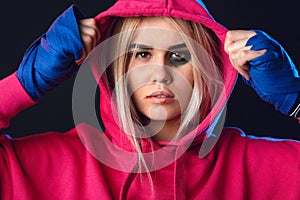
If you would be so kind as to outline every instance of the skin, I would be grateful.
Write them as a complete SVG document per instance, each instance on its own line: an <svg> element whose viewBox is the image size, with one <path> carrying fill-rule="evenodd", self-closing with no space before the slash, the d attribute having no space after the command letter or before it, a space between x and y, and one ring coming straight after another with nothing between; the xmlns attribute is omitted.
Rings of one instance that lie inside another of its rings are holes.
<svg viewBox="0 0 300 200"><path fill-rule="evenodd" d="M256 50L250 50L251 46L245 46L247 42L252 36L256 35L256 33L252 31L240 30L232 30L227 32L225 41L224 46L225 51L229 56L231 62L234 68L244 77L248 80L251 78L248 73L249 69L248 62L259 56L263 55L266 51L267 50L254 51Z"/></svg>
<svg viewBox="0 0 300 200"><path fill-rule="evenodd" d="M176 134L181 121L181 116L188 104L191 97L194 79L193 78L193 67L190 62L190 56L189 52L177 30L167 18L150 17L143 20L133 38L131 52L132 50L131 62L128 68L128 79L131 90L133 93L132 98L135 105L139 112L151 122L148 124L147 129L154 135L153 138L158 141L167 140L171 140Z"/></svg>
<svg viewBox="0 0 300 200"><path fill-rule="evenodd" d="M83 46L82 54L81 58L75 61L77 65L83 64L82 63L90 52L95 48L100 39L100 32L98 28L96 20L93 18L88 18L86 19L80 20L78 24L80 34Z"/></svg>

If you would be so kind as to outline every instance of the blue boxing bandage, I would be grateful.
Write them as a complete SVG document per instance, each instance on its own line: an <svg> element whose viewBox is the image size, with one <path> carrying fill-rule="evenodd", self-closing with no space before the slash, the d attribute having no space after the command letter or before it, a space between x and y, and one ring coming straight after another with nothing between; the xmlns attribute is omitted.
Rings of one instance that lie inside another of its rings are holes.
<svg viewBox="0 0 300 200"><path fill-rule="evenodd" d="M74 62L81 58L83 48L79 31L77 21L84 18L79 10L76 6L72 6L55 20L47 32L31 45L27 50L16 74L21 83L29 95L36 101L47 92L71 77L80 67Z"/></svg>
<svg viewBox="0 0 300 200"><path fill-rule="evenodd" d="M291 115L297 107L300 102L300 78L296 68L289 56L281 45L264 32L260 31L255 31L256 35L250 38L247 42L246 46L251 46L251 50L260 50L267 49L266 53L254 59L249 62L249 74L251 78L250 81L243 79L248 85L250 85L263 100L270 103L274 105L276 109L287 115Z"/></svg>

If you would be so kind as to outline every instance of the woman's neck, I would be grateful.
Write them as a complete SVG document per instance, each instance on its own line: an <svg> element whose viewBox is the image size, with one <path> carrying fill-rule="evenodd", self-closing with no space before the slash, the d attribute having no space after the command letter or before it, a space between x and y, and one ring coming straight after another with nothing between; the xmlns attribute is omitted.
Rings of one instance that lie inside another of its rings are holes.
<svg viewBox="0 0 300 200"><path fill-rule="evenodd" d="M180 118L178 119L171 120L165 121L158 121L152 120L150 124L148 124L147 129L150 133L152 137L155 141L169 141L176 137L177 133L178 130L180 125L181 120Z"/></svg>

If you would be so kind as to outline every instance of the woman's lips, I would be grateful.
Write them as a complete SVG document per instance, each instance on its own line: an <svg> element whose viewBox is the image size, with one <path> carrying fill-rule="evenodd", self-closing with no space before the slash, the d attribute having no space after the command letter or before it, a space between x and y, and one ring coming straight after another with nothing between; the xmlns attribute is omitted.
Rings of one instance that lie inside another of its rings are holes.
<svg viewBox="0 0 300 200"><path fill-rule="evenodd" d="M158 104L166 104L171 102L174 101L174 95L169 92L165 91L155 91L150 94L146 96L146 99L150 101L151 103Z"/></svg>

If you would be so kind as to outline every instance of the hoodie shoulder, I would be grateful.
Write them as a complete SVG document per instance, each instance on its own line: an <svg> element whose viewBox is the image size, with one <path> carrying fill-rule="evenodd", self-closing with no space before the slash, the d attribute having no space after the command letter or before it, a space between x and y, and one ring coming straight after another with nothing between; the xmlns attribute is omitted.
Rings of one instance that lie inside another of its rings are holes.
<svg viewBox="0 0 300 200"><path fill-rule="evenodd" d="M278 139L267 137L259 137L247 135L239 129L235 128L225 128L218 143L222 145L218 145L222 152L227 152L227 154L232 154L233 158L239 158L242 162L246 162L249 169L264 171L268 171L270 169L289 171L294 170L299 171L300 157L300 142L298 141L287 139Z"/></svg>

